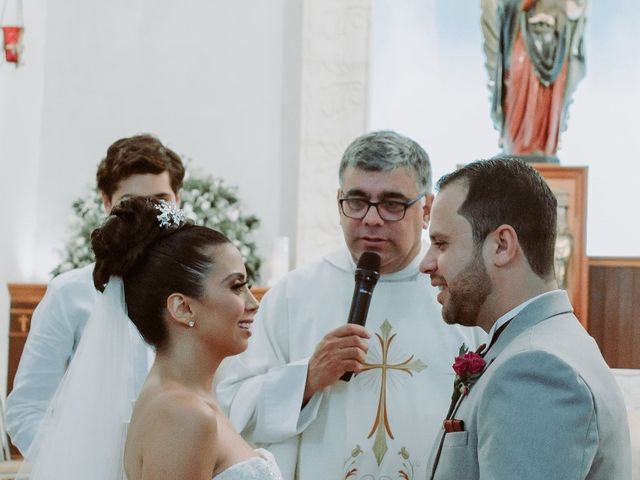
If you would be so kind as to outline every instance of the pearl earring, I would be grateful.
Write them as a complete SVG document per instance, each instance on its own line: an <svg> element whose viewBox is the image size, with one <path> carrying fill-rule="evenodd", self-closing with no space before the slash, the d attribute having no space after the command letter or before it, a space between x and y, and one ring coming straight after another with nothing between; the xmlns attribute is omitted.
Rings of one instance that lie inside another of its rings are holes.
<svg viewBox="0 0 640 480"><path fill-rule="evenodd" d="M193 328L195 326L195 322L194 320L190 320L188 323L188 327L191 328Z"/></svg>

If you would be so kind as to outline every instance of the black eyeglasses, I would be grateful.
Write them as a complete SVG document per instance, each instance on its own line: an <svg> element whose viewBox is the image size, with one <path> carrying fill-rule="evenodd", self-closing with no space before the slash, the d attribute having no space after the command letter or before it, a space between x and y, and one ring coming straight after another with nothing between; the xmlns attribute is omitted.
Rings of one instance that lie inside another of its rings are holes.
<svg viewBox="0 0 640 480"><path fill-rule="evenodd" d="M363 219L367 214L369 210L372 206L376 208L378 214L382 220L391 222L402 220L405 216L407 209L421 199L425 194L424 192L415 198L407 201L391 200L385 200L377 202L371 202L363 198L342 198L338 200L342 212L346 217L354 219Z"/></svg>

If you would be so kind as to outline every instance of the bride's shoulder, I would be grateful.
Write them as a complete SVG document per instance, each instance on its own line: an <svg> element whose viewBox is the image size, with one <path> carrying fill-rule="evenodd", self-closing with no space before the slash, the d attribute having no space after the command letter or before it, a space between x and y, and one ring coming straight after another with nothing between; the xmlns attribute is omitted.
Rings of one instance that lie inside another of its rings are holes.
<svg viewBox="0 0 640 480"><path fill-rule="evenodd" d="M149 403L148 408L161 418L169 417L167 418L177 417L184 420L191 418L197 421L202 421L215 424L217 419L217 413L212 402L208 399L189 391L176 389L158 392Z"/></svg>
<svg viewBox="0 0 640 480"><path fill-rule="evenodd" d="M156 393L147 403L145 415L146 420L156 425L156 429L179 433L184 438L194 442L214 441L217 436L218 424L218 414L212 404L200 396L191 392L180 390L169 390Z"/></svg>
<svg viewBox="0 0 640 480"><path fill-rule="evenodd" d="M143 404L134 412L127 442L133 451L134 457L137 451L139 460L145 465L145 471L149 471L149 478L204 478L213 471L218 461L218 454L220 439L218 416L205 399L185 391L169 390L148 392L152 395L142 397Z"/></svg>

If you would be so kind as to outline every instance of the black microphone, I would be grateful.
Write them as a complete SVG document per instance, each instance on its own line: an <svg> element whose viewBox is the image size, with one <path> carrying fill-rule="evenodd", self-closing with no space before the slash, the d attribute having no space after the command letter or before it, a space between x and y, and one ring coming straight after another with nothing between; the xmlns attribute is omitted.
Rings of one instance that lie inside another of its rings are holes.
<svg viewBox="0 0 640 480"><path fill-rule="evenodd" d="M361 256L357 264L355 272L355 285L350 310L348 317L348 323L352 324L365 325L372 294L381 273L379 273L381 260L379 254L372 252L364 252ZM347 382L351 379L353 372L346 372L339 378Z"/></svg>

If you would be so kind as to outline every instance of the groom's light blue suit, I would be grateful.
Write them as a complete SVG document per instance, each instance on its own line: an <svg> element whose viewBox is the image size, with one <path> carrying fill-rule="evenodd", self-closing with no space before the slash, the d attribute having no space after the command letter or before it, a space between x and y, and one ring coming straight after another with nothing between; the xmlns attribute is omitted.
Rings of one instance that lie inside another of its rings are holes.
<svg viewBox="0 0 640 480"><path fill-rule="evenodd" d="M485 356L487 364L484 372L467 396L463 396L457 404L452 417L464 421L464 431L443 433L435 445L427 470L427 478L438 480L579 480L629 480L631 476L630 439L623 397L595 342L586 332L573 314L566 292L556 291L535 300L514 317Z"/></svg>

